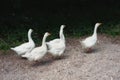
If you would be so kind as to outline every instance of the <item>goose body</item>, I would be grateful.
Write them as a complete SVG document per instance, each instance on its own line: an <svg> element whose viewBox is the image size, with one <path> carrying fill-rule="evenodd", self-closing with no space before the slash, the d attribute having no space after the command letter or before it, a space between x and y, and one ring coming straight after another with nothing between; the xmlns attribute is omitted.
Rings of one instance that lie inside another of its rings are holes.
<svg viewBox="0 0 120 80"><path fill-rule="evenodd" d="M94 28L94 32L92 36L88 37L82 41L81 42L82 47L85 49L89 49L94 46L97 41L97 29L99 25L100 27L101 23L96 23Z"/></svg>
<svg viewBox="0 0 120 80"><path fill-rule="evenodd" d="M42 46L34 48L31 52L29 52L24 55L21 56L24 58L26 58L30 61L37 61L43 57L45 57L43 56L47 53L47 49L46 42L45 42L48 35L50 35L47 31L44 35L42 42Z"/></svg>
<svg viewBox="0 0 120 80"><path fill-rule="evenodd" d="M34 31L31 29L29 29L28 34L28 39L29 41L18 46L10 49L14 51L19 55L22 55L26 53L31 51L35 46L35 44L31 37L31 33Z"/></svg>
<svg viewBox="0 0 120 80"><path fill-rule="evenodd" d="M63 32L63 28L64 30L65 25L61 25L59 34L60 38L52 40L46 43L48 48L48 52L55 57L57 57L61 56L64 52L66 47L65 42L65 38Z"/></svg>

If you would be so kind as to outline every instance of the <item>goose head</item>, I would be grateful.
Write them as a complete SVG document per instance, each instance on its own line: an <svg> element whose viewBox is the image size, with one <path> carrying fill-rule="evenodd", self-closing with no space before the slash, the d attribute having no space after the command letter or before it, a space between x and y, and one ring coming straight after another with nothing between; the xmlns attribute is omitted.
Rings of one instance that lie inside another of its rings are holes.
<svg viewBox="0 0 120 80"><path fill-rule="evenodd" d="M51 34L47 32L44 34L44 36L42 40L42 45L46 45L46 44L45 41L46 43L46 38Z"/></svg>
<svg viewBox="0 0 120 80"><path fill-rule="evenodd" d="M61 25L61 29L62 31L65 27L65 25Z"/></svg>
<svg viewBox="0 0 120 80"><path fill-rule="evenodd" d="M97 23L96 22L95 27L99 27L102 23Z"/></svg>
<svg viewBox="0 0 120 80"><path fill-rule="evenodd" d="M46 32L44 36L46 37L50 35L52 35L48 32Z"/></svg>
<svg viewBox="0 0 120 80"><path fill-rule="evenodd" d="M29 29L28 34L32 33L33 31L33 29Z"/></svg>

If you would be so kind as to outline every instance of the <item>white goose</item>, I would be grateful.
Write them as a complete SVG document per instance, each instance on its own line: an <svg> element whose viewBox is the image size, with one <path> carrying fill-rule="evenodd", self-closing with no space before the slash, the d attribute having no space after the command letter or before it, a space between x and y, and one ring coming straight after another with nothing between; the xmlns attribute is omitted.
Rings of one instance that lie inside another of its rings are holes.
<svg viewBox="0 0 120 80"><path fill-rule="evenodd" d="M24 58L26 58L30 61L37 61L43 57L45 57L43 56L47 53L47 49L46 42L45 43L47 36L51 35L47 32L44 34L44 36L42 42L42 46L34 48L31 52L27 53L24 55L21 56Z"/></svg>
<svg viewBox="0 0 120 80"><path fill-rule="evenodd" d="M82 47L83 48L87 51L85 52L91 52L91 47L94 46L97 40L97 29L99 25L100 27L101 23L96 23L94 28L94 32L92 36L86 38L85 40L81 41L80 40Z"/></svg>
<svg viewBox="0 0 120 80"><path fill-rule="evenodd" d="M47 42L48 50L49 53L53 55L53 57L60 57L64 52L66 47L65 42L65 38L63 32L63 28L64 30L65 25L61 25L59 35L60 38L52 40L52 41Z"/></svg>
<svg viewBox="0 0 120 80"><path fill-rule="evenodd" d="M26 53L31 51L35 46L35 44L31 37L31 33L34 31L31 29L29 29L28 34L28 39L29 41L18 46L14 48L11 48L11 50L15 51L18 55L22 55Z"/></svg>

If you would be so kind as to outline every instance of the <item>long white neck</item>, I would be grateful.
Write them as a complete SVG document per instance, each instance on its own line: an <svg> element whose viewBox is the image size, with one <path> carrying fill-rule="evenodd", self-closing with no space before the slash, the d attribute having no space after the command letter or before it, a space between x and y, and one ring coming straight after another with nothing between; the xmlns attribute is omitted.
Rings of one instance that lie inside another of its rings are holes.
<svg viewBox="0 0 120 80"><path fill-rule="evenodd" d="M45 44L47 36L45 34L42 40L42 46L46 46L46 42Z"/></svg>
<svg viewBox="0 0 120 80"><path fill-rule="evenodd" d="M94 32L92 36L97 37L97 31L98 25L95 25Z"/></svg>
<svg viewBox="0 0 120 80"><path fill-rule="evenodd" d="M32 32L29 31L28 34L28 38L29 42L33 42L31 35Z"/></svg>
<svg viewBox="0 0 120 80"><path fill-rule="evenodd" d="M65 41L65 38L63 32L63 28L61 28L59 34L61 40Z"/></svg>

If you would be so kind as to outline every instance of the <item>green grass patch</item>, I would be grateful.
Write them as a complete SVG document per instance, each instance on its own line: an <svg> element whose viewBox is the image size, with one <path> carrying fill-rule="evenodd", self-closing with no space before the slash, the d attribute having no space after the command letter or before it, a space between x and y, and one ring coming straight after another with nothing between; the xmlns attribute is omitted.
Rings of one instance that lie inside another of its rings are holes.
<svg viewBox="0 0 120 80"><path fill-rule="evenodd" d="M35 12L33 11L32 13L28 11L24 12L21 14L15 14L15 16L3 16L3 18L1 18L0 30L0 49L3 50L7 50L11 48L9 47L14 47L19 45L23 43L28 41L27 34L27 33L30 27L31 28L34 30L32 34L33 39L38 47L41 43L44 33L47 32L51 33L51 35L47 38L47 42L48 41L59 37L59 29L62 24L66 25L65 30L64 28L64 33L66 37L79 37L87 35L92 35L94 28L95 23L99 22L104 23L98 29L98 33L103 33L108 34L114 36L119 36L120 34L120 15L119 7L107 8L105 7L96 7L98 8L93 7L89 8L90 7L85 7L82 9L80 9L76 7L72 8L66 9L62 11L58 10L56 13L51 11L41 12L42 11Z"/></svg>

